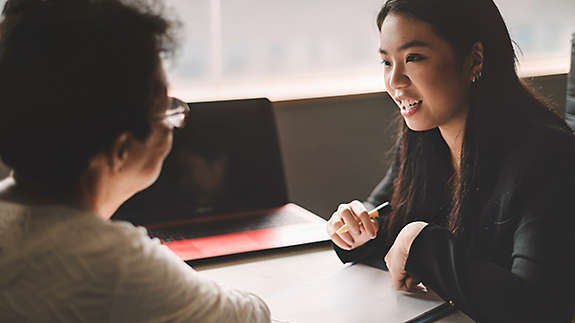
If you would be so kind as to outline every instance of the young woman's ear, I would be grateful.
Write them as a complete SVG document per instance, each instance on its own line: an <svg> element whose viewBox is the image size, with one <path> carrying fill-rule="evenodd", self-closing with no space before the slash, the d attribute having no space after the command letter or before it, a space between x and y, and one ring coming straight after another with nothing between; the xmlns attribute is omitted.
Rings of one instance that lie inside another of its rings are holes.
<svg viewBox="0 0 575 323"><path fill-rule="evenodd" d="M108 157L111 169L115 172L120 172L124 166L128 159L130 141L132 137L128 133L124 132L115 139Z"/></svg>
<svg viewBox="0 0 575 323"><path fill-rule="evenodd" d="M471 52L471 81L474 83L481 79L483 74L484 60L484 47L482 42L475 42L472 47Z"/></svg>

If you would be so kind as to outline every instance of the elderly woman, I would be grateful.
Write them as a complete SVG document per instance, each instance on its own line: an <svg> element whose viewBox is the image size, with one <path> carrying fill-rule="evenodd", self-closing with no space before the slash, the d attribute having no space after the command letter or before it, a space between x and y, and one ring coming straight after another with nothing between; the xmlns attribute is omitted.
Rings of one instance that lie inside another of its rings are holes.
<svg viewBox="0 0 575 323"><path fill-rule="evenodd" d="M0 156L13 171L12 176L0 183L0 322L42 321L125 322L270 322L269 310L259 297L241 291L227 290L201 277L156 240L151 240L143 230L126 223L108 221L116 209L130 196L154 183L171 148L172 128L183 126L189 110L186 104L168 96L160 55L169 52L173 42L171 23L158 13L159 3L147 1L32 0L8 2L0 28L0 92L2 115L0 119Z"/></svg>

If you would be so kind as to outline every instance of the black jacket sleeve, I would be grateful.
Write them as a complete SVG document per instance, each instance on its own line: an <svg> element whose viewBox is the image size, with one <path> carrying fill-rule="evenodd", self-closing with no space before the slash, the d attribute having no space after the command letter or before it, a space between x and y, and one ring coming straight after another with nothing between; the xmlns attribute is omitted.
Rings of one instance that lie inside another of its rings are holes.
<svg viewBox="0 0 575 323"><path fill-rule="evenodd" d="M385 228L387 222L386 218L389 213L389 208L386 208L377 219L379 225L378 234L374 239L359 247L349 251L340 248L332 242L333 247L341 261L345 263L350 262L360 262L368 258L378 257L383 258L387 252L386 242L384 238ZM383 179L375 188L364 203L365 207L370 209L386 201L390 201L393 194L394 182L398 175L399 167L399 151L397 148L397 153L388 171Z"/></svg>
<svg viewBox="0 0 575 323"><path fill-rule="evenodd" d="M416 238L411 246L405 269L409 275L421 280L444 299L453 301L457 307L477 321L486 322L569 322L573 314L569 308L573 304L575 244L574 225L575 209L568 196L575 192L575 153L549 155L530 170L529 179L522 183L521 206L513 216L518 220L513 224L511 260L508 267L478 257L464 248L447 229L434 225L428 225ZM496 223L500 228L507 223Z"/></svg>

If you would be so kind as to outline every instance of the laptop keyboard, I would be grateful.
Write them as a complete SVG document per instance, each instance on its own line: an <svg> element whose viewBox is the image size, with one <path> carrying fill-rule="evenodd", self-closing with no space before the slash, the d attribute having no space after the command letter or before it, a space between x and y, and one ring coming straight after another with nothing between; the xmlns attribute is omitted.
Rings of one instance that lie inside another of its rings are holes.
<svg viewBox="0 0 575 323"><path fill-rule="evenodd" d="M225 234L249 231L276 227L281 226L305 223L307 222L299 216L286 210L281 210L272 214L254 215L231 219L221 220L205 223L182 224L175 227L152 229L148 230L150 237L156 237L165 242L169 242Z"/></svg>

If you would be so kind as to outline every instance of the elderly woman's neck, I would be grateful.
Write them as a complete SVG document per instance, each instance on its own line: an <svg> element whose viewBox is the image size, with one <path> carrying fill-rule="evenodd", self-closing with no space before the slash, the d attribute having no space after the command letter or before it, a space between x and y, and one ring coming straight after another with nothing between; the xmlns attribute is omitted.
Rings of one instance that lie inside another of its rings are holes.
<svg viewBox="0 0 575 323"><path fill-rule="evenodd" d="M80 183L76 184L67 184L59 183L49 184L29 179L13 173L11 176L0 182L0 199L30 205L65 205L73 208L98 214L94 199L89 186Z"/></svg>

